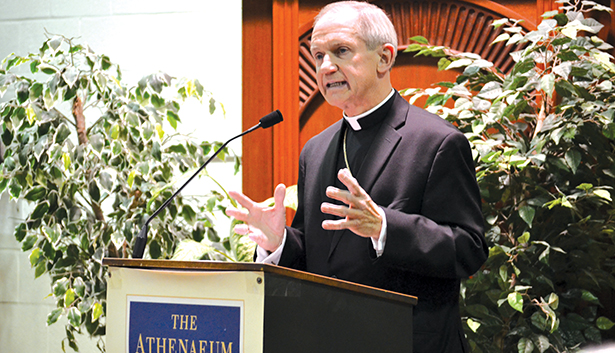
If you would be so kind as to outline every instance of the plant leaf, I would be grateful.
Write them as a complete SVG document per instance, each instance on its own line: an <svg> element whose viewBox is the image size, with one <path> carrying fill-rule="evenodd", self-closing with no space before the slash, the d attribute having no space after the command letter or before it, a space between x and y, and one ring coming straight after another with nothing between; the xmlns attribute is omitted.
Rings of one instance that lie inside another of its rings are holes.
<svg viewBox="0 0 615 353"><path fill-rule="evenodd" d="M500 42L509 40L510 39L510 35L507 33L503 33L499 35L498 36L492 43L493 44Z"/></svg>
<svg viewBox="0 0 615 353"><path fill-rule="evenodd" d="M532 227L532 223L535 215L536 209L530 206L523 206L519 208L519 214L520 216L523 220L530 228ZM528 238L529 240L529 235Z"/></svg>
<svg viewBox="0 0 615 353"><path fill-rule="evenodd" d="M519 341L517 345L518 352L521 353L529 353L533 352L534 346L532 342L529 338L524 337L519 340Z"/></svg>
<svg viewBox="0 0 615 353"><path fill-rule="evenodd" d="M54 324L58 320L61 315L63 311L63 309L61 308L57 308L52 311L52 312L48 314L47 320L47 324L48 326Z"/></svg>
<svg viewBox="0 0 615 353"><path fill-rule="evenodd" d="M502 88L500 83L493 81L491 81L486 84L483 87L478 94L478 97L485 99L495 99L499 97L502 92Z"/></svg>
<svg viewBox="0 0 615 353"><path fill-rule="evenodd" d="M600 316L596 321L596 327L600 329L601 330L610 330L614 325L615 327L615 323L610 320L610 319L603 316Z"/></svg>
<svg viewBox="0 0 615 353"><path fill-rule="evenodd" d="M574 149L569 149L566 153L565 155L565 159L567 164L571 169L573 174L576 174L578 168L581 162L582 157L580 152Z"/></svg>
<svg viewBox="0 0 615 353"><path fill-rule="evenodd" d="M67 316L70 324L74 327L79 327L81 324L81 314L77 307L72 307L68 310L68 314Z"/></svg>
<svg viewBox="0 0 615 353"><path fill-rule="evenodd" d="M96 320L103 315L103 306L98 302L97 302L93 305L92 310L92 321L96 321Z"/></svg>
<svg viewBox="0 0 615 353"><path fill-rule="evenodd" d="M175 252L172 257L173 260L188 261L200 260L204 255L216 251L213 247L203 242L197 242L188 238L187 240L183 240L179 243Z"/></svg>
<svg viewBox="0 0 615 353"><path fill-rule="evenodd" d="M470 318L468 318L466 322L468 326L472 331L476 333L478 329L481 325L481 323L473 320Z"/></svg>
<svg viewBox="0 0 615 353"><path fill-rule="evenodd" d="M76 297L75 292L72 288L70 288L65 292L64 299L64 306L68 308L74 302Z"/></svg>
<svg viewBox="0 0 615 353"><path fill-rule="evenodd" d="M545 336L543 335L539 335L534 341L536 348L538 348L539 352L542 353L549 349L550 345L549 339Z"/></svg>
<svg viewBox="0 0 615 353"><path fill-rule="evenodd" d="M518 242L521 244L525 244L529 242L530 238L530 234L529 232L525 232L518 238ZM532 214L532 218L533 220L533 216ZM531 221L530 222L531 224Z"/></svg>
<svg viewBox="0 0 615 353"><path fill-rule="evenodd" d="M597 196L600 197L609 201L612 201L611 195L609 191L607 190L601 189L597 189L592 192Z"/></svg>
<svg viewBox="0 0 615 353"><path fill-rule="evenodd" d="M70 134L71 133L66 124L62 123L57 129L55 134L54 137L54 142L57 144L63 144L66 139Z"/></svg>
<svg viewBox="0 0 615 353"><path fill-rule="evenodd" d="M549 97L552 97L554 88L555 79L555 75L551 73L549 73L541 78L541 84L540 82L541 89L545 92L546 92Z"/></svg>
<svg viewBox="0 0 615 353"><path fill-rule="evenodd" d="M422 44L428 45L429 43L427 39L425 37L421 36L414 36L410 38L411 41L415 41Z"/></svg>
<svg viewBox="0 0 615 353"><path fill-rule="evenodd" d="M523 311L523 298L521 294L517 292L513 292L508 294L507 299L508 302L511 307L516 310L522 313Z"/></svg>
<svg viewBox="0 0 615 353"><path fill-rule="evenodd" d="M460 59L453 61L448 65L446 69L449 70L456 68L458 68L470 65L473 61L470 59Z"/></svg>

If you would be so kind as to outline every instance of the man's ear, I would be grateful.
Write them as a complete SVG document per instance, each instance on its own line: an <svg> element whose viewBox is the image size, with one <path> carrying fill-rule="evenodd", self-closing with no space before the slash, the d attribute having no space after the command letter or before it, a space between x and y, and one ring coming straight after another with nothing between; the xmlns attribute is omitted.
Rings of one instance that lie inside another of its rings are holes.
<svg viewBox="0 0 615 353"><path fill-rule="evenodd" d="M392 44L387 43L383 45L380 51L380 59L378 65L378 72L382 74L390 71L394 62L395 49Z"/></svg>

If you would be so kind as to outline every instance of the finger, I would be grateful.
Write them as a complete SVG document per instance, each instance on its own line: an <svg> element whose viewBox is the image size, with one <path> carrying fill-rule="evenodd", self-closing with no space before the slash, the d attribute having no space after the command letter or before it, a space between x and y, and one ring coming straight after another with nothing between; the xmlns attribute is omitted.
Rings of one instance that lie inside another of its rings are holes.
<svg viewBox="0 0 615 353"><path fill-rule="evenodd" d="M344 203L350 205L353 200L352 198L353 196L348 191L339 189L331 186L330 186L326 188L326 196L333 199Z"/></svg>
<svg viewBox="0 0 615 353"><path fill-rule="evenodd" d="M321 211L324 213L340 217L347 217L350 209L347 207L324 202L324 203L321 204Z"/></svg>
<svg viewBox="0 0 615 353"><path fill-rule="evenodd" d="M262 245L263 241L262 236L254 234L249 234L248 237L250 240L254 242L258 245L262 247Z"/></svg>
<svg viewBox="0 0 615 353"><path fill-rule="evenodd" d="M266 245L268 244L268 239L261 233L250 233L248 236L249 239L254 242L261 247L265 249L270 248Z"/></svg>
<svg viewBox="0 0 615 353"><path fill-rule="evenodd" d="M247 234L249 239L256 243L260 246L262 247L265 246L267 239L262 232L250 232Z"/></svg>
<svg viewBox="0 0 615 353"><path fill-rule="evenodd" d="M227 216L232 217L238 220L243 221L245 222L248 216L248 212L247 211L229 207L230 208L227 208L225 212Z"/></svg>
<svg viewBox="0 0 615 353"><path fill-rule="evenodd" d="M250 209L254 207L255 202L253 201L242 193L241 192L233 191L229 191L229 195L245 208Z"/></svg>
<svg viewBox="0 0 615 353"><path fill-rule="evenodd" d="M326 220L322 222L322 225L323 229L328 230L336 230L349 229L350 227L349 221L345 219L339 219L337 220Z"/></svg>
<svg viewBox="0 0 615 353"><path fill-rule="evenodd" d="M252 228L249 234L248 233L248 238L259 245L259 247L272 252L276 250L280 246L280 242L268 237L263 233L257 229Z"/></svg>
<svg viewBox="0 0 615 353"><path fill-rule="evenodd" d="M283 184L278 184L274 192L274 196L275 206L277 208L282 207L283 209L284 205L284 201L286 192L286 186Z"/></svg>
<svg viewBox="0 0 615 353"><path fill-rule="evenodd" d="M321 211L324 213L339 217L349 222L359 221L362 222L369 221L369 214L367 214L363 211L356 208L351 208L343 206L326 203L321 204ZM347 224L347 226L351 226L355 223L351 224Z"/></svg>
<svg viewBox="0 0 615 353"><path fill-rule="evenodd" d="M355 179L347 168L345 168L338 171L338 178L347 188L350 193L354 195L360 195L364 193L363 188L359 184L357 180Z"/></svg>
<svg viewBox="0 0 615 353"><path fill-rule="evenodd" d="M245 235L249 233L249 226L246 224L239 224L234 226L234 231L236 234Z"/></svg>
<svg viewBox="0 0 615 353"><path fill-rule="evenodd" d="M246 222L247 222L248 219L250 215L249 211L246 209L239 209L231 207L230 207L228 208L227 208L225 213L229 216L241 221Z"/></svg>
<svg viewBox="0 0 615 353"><path fill-rule="evenodd" d="M322 228L326 230L342 230L347 229L360 236L365 237L372 237L371 234L373 233L380 234L376 233L376 229L375 225L370 225L360 220L356 219L340 219L338 220L326 220L322 222Z"/></svg>

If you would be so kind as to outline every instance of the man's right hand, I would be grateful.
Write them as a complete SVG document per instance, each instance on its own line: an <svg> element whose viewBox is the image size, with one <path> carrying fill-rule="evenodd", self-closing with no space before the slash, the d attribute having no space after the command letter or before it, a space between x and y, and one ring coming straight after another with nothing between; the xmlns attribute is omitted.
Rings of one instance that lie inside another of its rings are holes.
<svg viewBox="0 0 615 353"><path fill-rule="evenodd" d="M255 202L240 192L232 191L229 192L230 196L238 202L244 209L227 208L226 214L239 220L246 224L240 224L235 226L234 230L237 234L246 235L259 246L264 249L271 252L275 251L281 244L283 240L286 218L286 213L284 203L286 188L284 184L279 184L276 188L274 194L274 206L270 206Z"/></svg>

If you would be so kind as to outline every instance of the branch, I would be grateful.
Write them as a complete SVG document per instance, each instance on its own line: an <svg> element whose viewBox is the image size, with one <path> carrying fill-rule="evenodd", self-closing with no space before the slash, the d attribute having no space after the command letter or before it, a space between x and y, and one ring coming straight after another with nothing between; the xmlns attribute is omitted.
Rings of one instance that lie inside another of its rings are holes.
<svg viewBox="0 0 615 353"><path fill-rule="evenodd" d="M78 138L79 144L82 145L86 145L88 142L86 126L85 121L85 117L83 113L83 103L80 97L76 96L73 103L72 113L75 120ZM99 205L95 202L90 202L91 206L97 220L101 221L105 221L103 212Z"/></svg>
<svg viewBox="0 0 615 353"><path fill-rule="evenodd" d="M72 114L75 119L78 137L79 144L84 145L88 143L86 131L85 118L83 112L83 103L80 97L76 96L73 103Z"/></svg>

